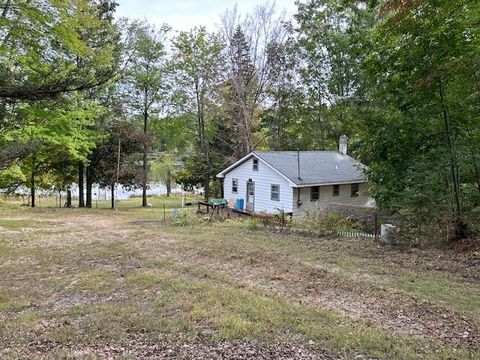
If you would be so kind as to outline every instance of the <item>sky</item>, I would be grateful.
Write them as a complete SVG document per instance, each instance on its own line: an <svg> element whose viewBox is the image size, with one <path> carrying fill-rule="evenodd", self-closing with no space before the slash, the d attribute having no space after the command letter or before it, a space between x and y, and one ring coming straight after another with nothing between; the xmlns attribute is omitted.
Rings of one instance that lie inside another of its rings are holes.
<svg viewBox="0 0 480 360"><path fill-rule="evenodd" d="M195 26L205 25L209 30L215 30L220 19L220 15L237 4L238 12L244 14L252 10L256 5L265 3L265 0L162 0L117 0L119 4L117 11L117 16L142 19L146 19L149 23L159 25L166 23L171 26L174 30L187 30ZM288 17L294 14L296 9L295 0L276 0L276 4L279 11L285 10Z"/></svg>

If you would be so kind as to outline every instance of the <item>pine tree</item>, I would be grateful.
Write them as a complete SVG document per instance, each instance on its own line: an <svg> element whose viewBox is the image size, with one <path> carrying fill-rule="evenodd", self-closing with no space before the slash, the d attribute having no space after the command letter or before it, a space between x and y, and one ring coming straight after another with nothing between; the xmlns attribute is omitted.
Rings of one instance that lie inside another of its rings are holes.
<svg viewBox="0 0 480 360"><path fill-rule="evenodd" d="M240 25L238 25L230 41L228 52L229 65L230 69L226 92L226 114L231 120L231 125L234 135L234 147L233 158L239 158L248 153L252 150L252 138L254 113L253 100L253 84L255 80L255 68L251 58L250 46Z"/></svg>

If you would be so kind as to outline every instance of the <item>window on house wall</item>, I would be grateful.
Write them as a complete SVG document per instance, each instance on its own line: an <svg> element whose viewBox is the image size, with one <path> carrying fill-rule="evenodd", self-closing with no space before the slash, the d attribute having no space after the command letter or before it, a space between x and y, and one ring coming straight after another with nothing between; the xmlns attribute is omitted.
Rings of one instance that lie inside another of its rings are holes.
<svg viewBox="0 0 480 360"><path fill-rule="evenodd" d="M276 201L280 201L280 185L276 185L272 184L271 187L271 200Z"/></svg>
<svg viewBox="0 0 480 360"><path fill-rule="evenodd" d="M310 201L318 201L320 196L320 188L319 186L315 186L310 188Z"/></svg>
<svg viewBox="0 0 480 360"><path fill-rule="evenodd" d="M359 195L359 185L358 183L356 184L351 184L351 195L352 199L354 197L358 197Z"/></svg>
<svg viewBox="0 0 480 360"><path fill-rule="evenodd" d="M338 197L340 194L340 185L333 185L333 197Z"/></svg>
<svg viewBox="0 0 480 360"><path fill-rule="evenodd" d="M253 171L258 171L259 169L259 163L258 159L254 158L253 161Z"/></svg>
<svg viewBox="0 0 480 360"><path fill-rule="evenodd" d="M232 192L233 194L237 194L238 192L238 179L234 178L233 180L232 178Z"/></svg>

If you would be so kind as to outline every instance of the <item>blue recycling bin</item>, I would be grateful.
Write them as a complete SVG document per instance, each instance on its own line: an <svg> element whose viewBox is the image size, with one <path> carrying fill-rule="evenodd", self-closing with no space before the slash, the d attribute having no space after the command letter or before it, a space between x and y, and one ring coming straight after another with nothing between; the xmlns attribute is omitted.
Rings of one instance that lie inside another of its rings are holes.
<svg viewBox="0 0 480 360"><path fill-rule="evenodd" d="M243 211L244 207L244 199L240 198L237 198L236 201L236 209L240 211Z"/></svg>

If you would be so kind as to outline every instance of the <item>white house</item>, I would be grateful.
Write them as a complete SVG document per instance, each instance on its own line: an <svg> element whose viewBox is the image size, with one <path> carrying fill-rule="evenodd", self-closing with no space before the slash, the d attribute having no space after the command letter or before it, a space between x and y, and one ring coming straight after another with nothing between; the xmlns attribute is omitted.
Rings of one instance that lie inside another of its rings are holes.
<svg viewBox="0 0 480 360"><path fill-rule="evenodd" d="M218 174L217 177L223 179L224 197L232 207L238 199L244 199L244 210L251 212L277 213L282 210L295 216L311 211L320 211L333 204L366 207L374 206L374 201L366 194L367 188L367 180L364 173L365 165L347 155L347 139L345 135L340 140L340 151L256 151L252 152Z"/></svg>

